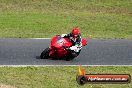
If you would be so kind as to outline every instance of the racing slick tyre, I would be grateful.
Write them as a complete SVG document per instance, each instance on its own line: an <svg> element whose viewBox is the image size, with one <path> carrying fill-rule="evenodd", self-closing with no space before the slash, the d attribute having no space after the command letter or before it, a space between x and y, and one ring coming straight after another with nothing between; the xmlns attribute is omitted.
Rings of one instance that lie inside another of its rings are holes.
<svg viewBox="0 0 132 88"><path fill-rule="evenodd" d="M78 76L77 76L76 80L79 85L84 85L87 81L87 79L82 75Z"/></svg>
<svg viewBox="0 0 132 88"><path fill-rule="evenodd" d="M40 58L43 59L48 59L49 55L49 48L47 48L41 53Z"/></svg>
<svg viewBox="0 0 132 88"><path fill-rule="evenodd" d="M68 61L72 60L80 54L81 50L80 51L76 53L77 52L71 51L70 50L70 54L66 57L66 61Z"/></svg>

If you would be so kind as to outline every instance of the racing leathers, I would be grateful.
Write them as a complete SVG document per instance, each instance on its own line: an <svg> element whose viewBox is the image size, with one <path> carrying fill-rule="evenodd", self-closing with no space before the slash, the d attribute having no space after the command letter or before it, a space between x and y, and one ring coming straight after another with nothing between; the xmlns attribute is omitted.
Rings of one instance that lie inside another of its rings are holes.
<svg viewBox="0 0 132 88"><path fill-rule="evenodd" d="M80 53L82 47L82 43L81 40L82 42L81 34L80 34L75 38L73 37L71 33L67 34L62 34L61 37L68 38L69 38L69 39L72 44L73 45L69 48L72 55L73 56L75 57L78 56L79 52Z"/></svg>

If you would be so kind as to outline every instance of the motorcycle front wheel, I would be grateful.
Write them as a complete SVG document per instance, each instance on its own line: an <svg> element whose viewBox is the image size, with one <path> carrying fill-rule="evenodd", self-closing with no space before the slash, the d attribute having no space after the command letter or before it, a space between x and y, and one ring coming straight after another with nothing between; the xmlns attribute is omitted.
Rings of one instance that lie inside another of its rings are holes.
<svg viewBox="0 0 132 88"><path fill-rule="evenodd" d="M49 48L47 48L41 53L40 58L43 59L48 59L49 55Z"/></svg>

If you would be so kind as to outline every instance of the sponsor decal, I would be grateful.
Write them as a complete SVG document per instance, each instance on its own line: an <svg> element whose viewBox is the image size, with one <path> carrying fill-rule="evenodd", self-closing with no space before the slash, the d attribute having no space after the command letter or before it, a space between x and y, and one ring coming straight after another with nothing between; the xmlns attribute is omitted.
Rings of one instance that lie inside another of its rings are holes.
<svg viewBox="0 0 132 88"><path fill-rule="evenodd" d="M122 83L120 84L125 83L130 83L131 79L131 76L128 74L86 74L85 70L81 68L83 67L79 66L79 75L77 75L76 80L78 84L83 85L87 83L113 83L111 84L116 83L120 83L118 84Z"/></svg>

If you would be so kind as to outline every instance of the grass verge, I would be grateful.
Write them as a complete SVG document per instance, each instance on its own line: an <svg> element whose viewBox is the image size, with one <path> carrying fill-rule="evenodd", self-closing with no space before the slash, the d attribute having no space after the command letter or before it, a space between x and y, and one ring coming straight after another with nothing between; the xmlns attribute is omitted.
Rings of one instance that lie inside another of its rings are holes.
<svg viewBox="0 0 132 88"><path fill-rule="evenodd" d="M58 34L66 33L70 32L73 26L78 26L81 30L83 37L87 37L93 33L95 38L119 38L132 39L132 29L131 31L132 25L132 0L108 0L110 1L102 0L20 0L22 1L14 0L0 0L0 37L3 38L31 38L38 37L36 38L47 37L52 37Z"/></svg>
<svg viewBox="0 0 132 88"><path fill-rule="evenodd" d="M7 84L15 86L17 88L130 88L132 87L132 83L128 84L87 84L83 86L78 85L76 82L76 76L78 73L78 67L76 66L64 66L56 67L58 66L52 67L46 66L44 67L0 67L0 83L5 84ZM85 68L87 73L100 74L128 74L132 75L132 67L130 66L105 66L107 67L99 66L86 66L82 68Z"/></svg>

